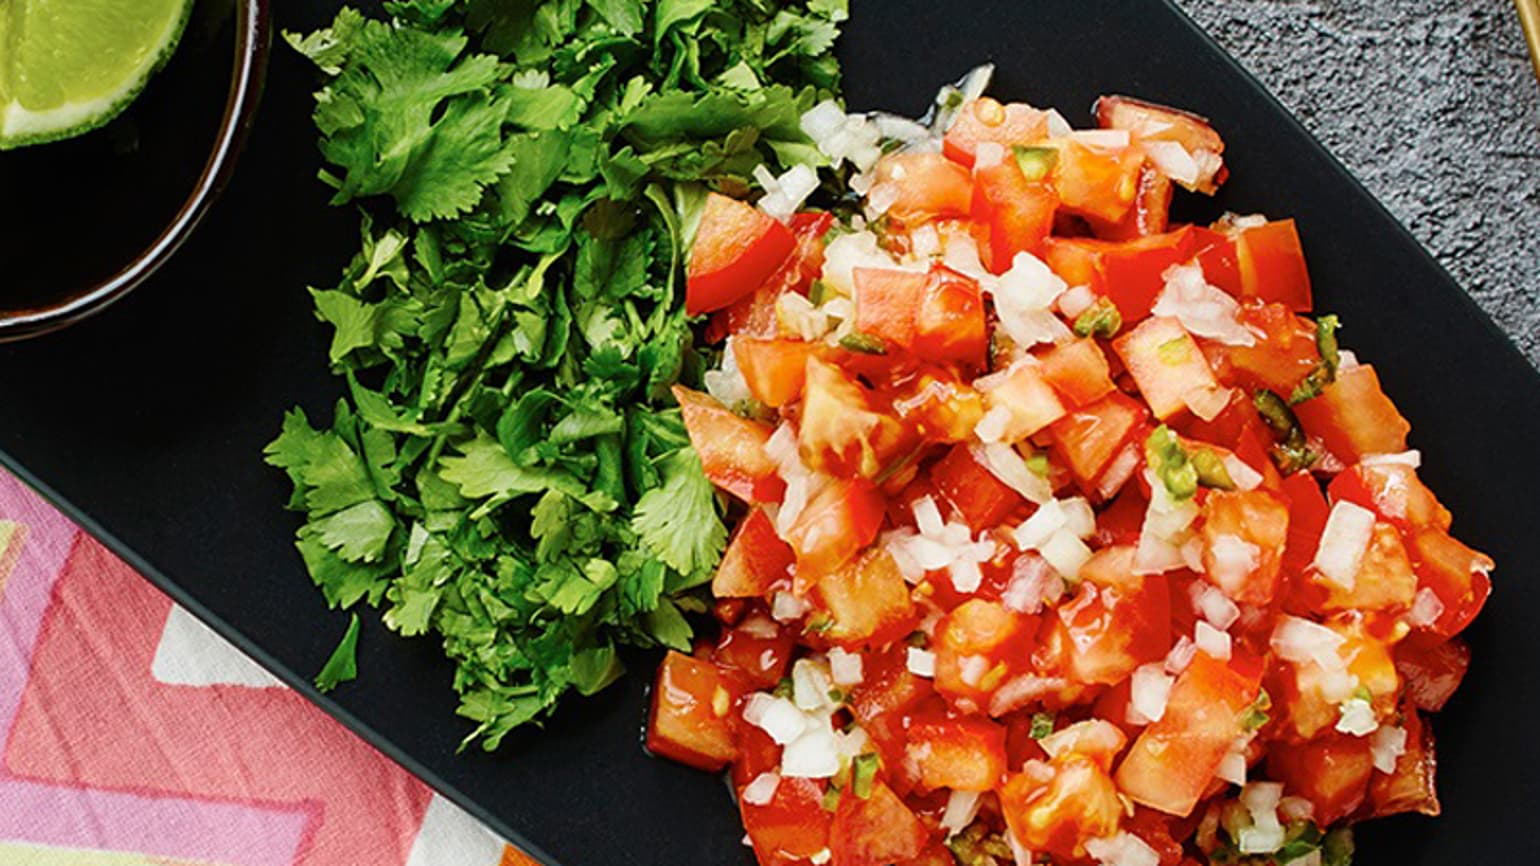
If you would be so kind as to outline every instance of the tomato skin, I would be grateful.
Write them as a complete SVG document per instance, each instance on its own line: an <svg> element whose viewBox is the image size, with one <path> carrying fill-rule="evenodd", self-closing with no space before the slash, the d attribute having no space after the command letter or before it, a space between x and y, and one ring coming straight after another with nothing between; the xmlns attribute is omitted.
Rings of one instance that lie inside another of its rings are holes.
<svg viewBox="0 0 1540 866"><path fill-rule="evenodd" d="M1050 384L1070 409L1078 409L1101 399L1115 390L1106 356L1096 341L1090 337L1059 343L1040 357L1042 378Z"/></svg>
<svg viewBox="0 0 1540 866"><path fill-rule="evenodd" d="M776 583L786 580L795 559L795 553L779 536L765 511L755 507L739 524L727 546L712 582L712 594L718 598L760 598L768 594Z"/></svg>
<svg viewBox="0 0 1540 866"><path fill-rule="evenodd" d="M1052 227L1059 201L1051 186L1045 182L1027 181L1015 159L1011 158L976 172L971 214L975 222L988 227L989 241L981 250L985 265L992 273L1003 273L1011 267L1016 254L1022 252L1041 254Z"/></svg>
<svg viewBox="0 0 1540 866"><path fill-rule="evenodd" d="M1194 258L1203 270L1206 282L1239 299L1244 295L1235 239L1222 231L1200 227L1192 227Z"/></svg>
<svg viewBox="0 0 1540 866"><path fill-rule="evenodd" d="M1020 773L1013 775L999 792L1001 805L1009 830L1023 848L1070 860L1079 860L1086 856L1085 842L1116 834L1123 809L1116 786L1097 762L1086 756L1070 753L1059 757L1049 763L1029 762Z"/></svg>
<svg viewBox="0 0 1540 866"><path fill-rule="evenodd" d="M1096 482L1118 454L1136 435L1147 417L1144 405L1120 392L1114 392L1103 399L1067 415L1050 428L1053 438L1052 453L1066 467L1083 489L1094 490Z"/></svg>
<svg viewBox="0 0 1540 866"><path fill-rule="evenodd" d="M1330 512L1330 508L1318 482L1308 471L1301 471L1284 478L1282 484L1282 493L1289 505L1289 522L1288 537L1282 559L1283 566L1289 573L1303 573L1312 563Z"/></svg>
<svg viewBox="0 0 1540 866"><path fill-rule="evenodd" d="M978 461L967 444L957 444L930 469L931 480L940 495L959 512L968 526L982 529L998 525L1009 515L1025 505L1026 500L1012 488L1001 481Z"/></svg>
<svg viewBox="0 0 1540 866"><path fill-rule="evenodd" d="M788 228L750 205L717 193L709 193L689 259L686 299L686 315L695 316L724 308L752 293L781 266L795 246L795 238Z"/></svg>
<svg viewBox="0 0 1540 866"><path fill-rule="evenodd" d="M1073 599L1057 606L1044 644L1058 644L1066 675L1076 683L1113 685L1128 677L1139 665L1162 658L1171 646L1170 590L1164 575L1137 576L1133 571L1134 547L1108 547L1096 552L1081 569L1082 589Z"/></svg>
<svg viewBox="0 0 1540 866"><path fill-rule="evenodd" d="M1356 463L1366 455L1404 452L1410 426L1382 390L1377 374L1370 364L1339 370L1335 383L1325 386L1320 395L1295 406L1294 411L1307 433L1320 438L1331 452L1346 464Z"/></svg>
<svg viewBox="0 0 1540 866"><path fill-rule="evenodd" d="M1405 532L1426 528L1433 528L1448 531L1453 518L1432 492L1417 478L1415 468L1401 464L1366 465L1359 463L1333 477L1328 489L1333 501L1349 501L1375 512L1379 517Z"/></svg>
<svg viewBox="0 0 1540 866"><path fill-rule="evenodd" d="M1414 708L1405 707L1402 726L1406 733L1406 750L1397 760L1395 770L1388 774L1376 772L1371 779L1365 817L1374 818L1411 812L1432 816L1442 814L1436 788L1436 748L1432 730Z"/></svg>
<svg viewBox="0 0 1540 866"><path fill-rule="evenodd" d="M1459 542L1441 529L1429 528L1412 532L1408 538L1408 547L1420 585L1432 589L1445 609L1429 629L1434 634L1449 637L1462 632L1481 610L1491 592L1490 570L1495 566L1491 559Z"/></svg>
<svg viewBox="0 0 1540 866"><path fill-rule="evenodd" d="M885 214L906 225L915 225L939 218L968 216L971 207L973 180L967 168L941 154L918 152L889 155L880 160L875 169L875 184L888 184L897 193L897 197Z"/></svg>
<svg viewBox="0 0 1540 866"><path fill-rule="evenodd" d="M1251 491L1212 491L1204 503L1201 536L1204 540L1203 559L1206 577L1235 602L1263 606L1271 604L1279 583L1281 559L1289 534L1289 507L1272 493L1259 488ZM1257 548L1257 563L1244 573L1235 574L1222 567L1216 552L1226 537L1236 538Z"/></svg>
<svg viewBox="0 0 1540 866"><path fill-rule="evenodd" d="M821 806L826 784L819 780L783 777L769 803L756 805L738 801L745 828L760 866L790 866L795 863L805 863L807 858L828 847L832 816Z"/></svg>
<svg viewBox="0 0 1540 866"><path fill-rule="evenodd" d="M1171 266L1184 263L1196 253L1198 236L1192 226L1126 241L1110 241L1081 238L1050 238L1045 245L1045 262L1062 278L1072 285L1088 285L1097 295L1109 298L1117 306L1126 326L1130 326L1149 316L1156 299L1164 288L1164 274Z"/></svg>
<svg viewBox="0 0 1540 866"><path fill-rule="evenodd" d="M1120 221L1113 223L1092 219L1090 223L1094 234L1099 238L1110 240L1131 240L1165 233L1170 227L1170 207L1173 196L1173 182L1147 162L1141 169L1138 177L1137 192L1132 206Z"/></svg>
<svg viewBox="0 0 1540 866"><path fill-rule="evenodd" d="M813 579L844 564L875 539L884 517L885 503L877 487L864 479L833 479L813 496L786 533L785 538L795 552L799 578Z"/></svg>
<svg viewBox="0 0 1540 866"><path fill-rule="evenodd" d="M769 338L777 336L779 327L776 311L777 300L785 293L792 292L805 295L814 279L818 277L823 266L825 246L824 238L835 221L832 214L803 212L793 216L790 227L795 239L793 251L776 272L752 292L711 317L705 335L708 343L719 343L729 335Z"/></svg>
<svg viewBox="0 0 1540 866"><path fill-rule="evenodd" d="M764 449L773 431L768 425L738 416L709 395L676 385L672 391L681 408L685 425L693 447L699 456L706 475L715 485L747 503L756 504L779 502L785 490L784 482L777 473L777 468Z"/></svg>
<svg viewBox="0 0 1540 866"><path fill-rule="evenodd" d="M874 783L870 796L863 799L847 792L841 799L831 826L829 847L834 866L883 866L918 856L929 839L929 834L918 818L887 785L879 781Z"/></svg>
<svg viewBox="0 0 1540 866"><path fill-rule="evenodd" d="M1241 715L1256 699L1261 689L1262 667L1259 661L1238 649L1228 664L1200 652L1173 686L1163 718L1144 729L1115 773L1119 789L1135 802L1169 815L1189 816L1208 787L1217 768L1241 732Z"/></svg>
<svg viewBox="0 0 1540 866"><path fill-rule="evenodd" d="M1112 95L1100 97L1095 108L1099 124L1102 128L1127 130L1145 141L1169 141L1182 145L1194 158L1212 154L1215 167L1203 171L1190 189L1213 196L1228 173L1219 157L1225 151L1225 143L1206 118L1189 112L1129 97Z"/></svg>
<svg viewBox="0 0 1540 866"><path fill-rule="evenodd" d="M745 689L744 683L711 663L670 650L659 668L653 691L646 747L651 752L706 771L719 771L738 755L733 736L732 708Z"/></svg>
<svg viewBox="0 0 1540 866"><path fill-rule="evenodd" d="M915 312L923 295L928 278L924 273L883 268L855 268L852 273L857 327L862 332L906 348L915 342Z"/></svg>
<svg viewBox="0 0 1540 866"><path fill-rule="evenodd" d="M931 270L914 313L914 334L911 347L917 356L927 361L958 364L968 370L978 370L984 367L989 342L983 297L977 281L937 264Z"/></svg>
<svg viewBox="0 0 1540 866"><path fill-rule="evenodd" d="M818 590L825 607L833 618L833 624L825 633L825 637L835 643L847 646L882 645L901 638L911 630L917 620L910 598L909 588L891 555L877 547L839 568L824 573L818 580Z"/></svg>
<svg viewBox="0 0 1540 866"><path fill-rule="evenodd" d="M1046 112L1018 103L1002 104L988 97L981 97L963 105L950 128L946 131L943 141L943 155L961 165L970 168L975 164L977 145L983 142L1000 144L1008 150L1013 145L1026 145L1044 138L1048 135L1048 116Z"/></svg>
<svg viewBox="0 0 1540 866"><path fill-rule="evenodd" d="M1405 684L1406 697L1415 708L1427 712L1441 711L1458 688L1470 666L1471 654L1469 648L1462 640L1454 639L1431 644L1426 641L1408 639L1397 644L1394 653L1394 663Z"/></svg>
<svg viewBox="0 0 1540 866"><path fill-rule="evenodd" d="M854 716L865 726L883 715L901 715L927 699L935 696L935 690L931 680L917 676L907 669L907 647L896 645L884 650L872 650L863 653L863 681L850 689L849 706Z"/></svg>
<svg viewBox="0 0 1540 866"><path fill-rule="evenodd" d="M1355 812L1366 798L1373 767L1373 759L1368 739L1348 736L1330 732L1321 738L1304 744L1270 751L1267 760L1268 774L1284 783L1287 792L1310 800L1314 807L1314 820L1323 826L1333 823Z"/></svg>
<svg viewBox="0 0 1540 866"><path fill-rule="evenodd" d="M1244 230L1235 238L1237 265L1240 277L1242 297L1259 299L1265 302L1281 304L1297 312L1309 311L1313 305L1311 282L1295 221L1287 219Z"/></svg>
<svg viewBox="0 0 1540 866"><path fill-rule="evenodd" d="M760 616L756 622L766 623L775 628L775 637L761 637L755 626L727 628L722 629L713 652L713 660L722 668L738 672L753 689L773 689L786 674L790 665L796 637L791 631L777 627L767 618Z"/></svg>
<svg viewBox="0 0 1540 866"><path fill-rule="evenodd" d="M772 408L779 408L800 399L805 384L807 359L819 351L819 345L798 340L739 337L732 341L732 349L737 364L751 393L756 400Z"/></svg>
<svg viewBox="0 0 1540 866"><path fill-rule="evenodd" d="M1227 384L1240 385L1249 391L1268 389L1287 398L1320 363L1315 324L1294 315L1285 306L1277 304L1259 305L1249 303L1242 306L1237 320L1263 336L1252 346L1213 345L1206 347L1220 377Z"/></svg>
<svg viewBox="0 0 1540 866"><path fill-rule="evenodd" d="M982 792L995 788L1005 773L1005 728L997 723L977 717L949 718L937 714L916 718L909 724L906 762L918 766L920 787L925 790L947 789Z"/></svg>

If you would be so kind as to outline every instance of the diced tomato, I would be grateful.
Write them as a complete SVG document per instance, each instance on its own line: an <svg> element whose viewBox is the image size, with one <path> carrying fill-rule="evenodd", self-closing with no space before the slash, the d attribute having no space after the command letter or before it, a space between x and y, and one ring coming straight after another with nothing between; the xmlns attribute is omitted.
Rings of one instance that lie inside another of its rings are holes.
<svg viewBox="0 0 1540 866"><path fill-rule="evenodd" d="M880 645L902 637L910 631L917 620L910 599L909 588L891 555L881 548L876 548L843 566L823 574L818 581L819 594L833 621L824 634L832 642L849 645L865 644Z"/></svg>
<svg viewBox="0 0 1540 866"><path fill-rule="evenodd" d="M892 392L892 406L900 419L913 427L922 440L937 443L961 442L971 439L985 411L983 396L973 387L965 383L953 372L944 368L931 366L922 369L895 386Z"/></svg>
<svg viewBox="0 0 1540 866"><path fill-rule="evenodd" d="M712 582L712 594L718 598L756 598L765 596L775 584L788 578L790 569L795 560L795 553L779 536L767 514L761 508L753 508L739 524L727 546Z"/></svg>
<svg viewBox="0 0 1540 866"><path fill-rule="evenodd" d="M1278 586L1282 554L1288 540L1290 511L1287 505L1275 495L1259 488L1251 491L1215 491L1209 494L1203 506L1203 523L1200 532L1204 542L1202 554L1206 577L1232 599L1241 603L1266 606L1271 603ZM1249 560L1239 561L1238 551L1243 552L1248 544L1254 551Z"/></svg>
<svg viewBox="0 0 1540 866"><path fill-rule="evenodd" d="M738 800L744 826L760 866L789 866L808 862L808 858L829 847L832 815L821 806L826 785L822 780L788 777L782 777L770 801L760 806Z"/></svg>
<svg viewBox="0 0 1540 866"><path fill-rule="evenodd" d="M1164 420L1188 410L1202 417L1214 417L1229 403L1228 394L1220 386L1198 345L1175 318L1158 317L1145 320L1138 327L1115 340L1112 346L1125 365L1156 418Z"/></svg>
<svg viewBox="0 0 1540 866"><path fill-rule="evenodd" d="M1294 411L1307 434L1319 437L1333 454L1345 463L1356 463L1366 455L1404 452L1410 426L1382 390L1377 374L1370 364L1339 370L1335 382L1325 387L1320 395L1295 406Z"/></svg>
<svg viewBox="0 0 1540 866"><path fill-rule="evenodd" d="M731 716L734 705L746 689L742 683L710 662L696 659L671 650L660 666L654 688L646 745L650 752L708 771L719 771L738 754L733 735Z"/></svg>
<svg viewBox="0 0 1540 866"><path fill-rule="evenodd" d="M913 344L915 336L915 312L919 305L928 279L926 274L913 271L879 268L855 268L852 273L856 311L856 326L862 332L906 348Z"/></svg>
<svg viewBox="0 0 1540 866"><path fill-rule="evenodd" d="M713 659L721 667L739 672L754 689L770 689L777 685L789 668L796 637L791 631L781 628L772 620L762 614L756 614L752 619L736 627L722 629L713 652Z"/></svg>
<svg viewBox="0 0 1540 866"><path fill-rule="evenodd" d="M815 356L808 359L798 435L799 450L804 463L814 470L842 477L878 477L911 448L912 434L898 419L884 410L879 397L838 367Z"/></svg>
<svg viewBox="0 0 1540 866"><path fill-rule="evenodd" d="M1192 113L1124 96L1105 96L1097 101L1096 110L1099 124L1102 128L1127 130L1145 141L1160 141L1178 143L1198 163L1200 170L1198 178L1187 186L1191 189L1213 195L1227 173L1220 157L1226 148L1223 140L1207 119Z"/></svg>
<svg viewBox="0 0 1540 866"><path fill-rule="evenodd" d="M1009 830L1022 848L1078 862L1086 857L1085 843L1093 839L1115 835L1123 812L1123 805L1113 781L1096 761L1083 755L1068 754L1049 763L1029 762L1020 773L1013 775L999 792L1001 807Z"/></svg>
<svg viewBox="0 0 1540 866"><path fill-rule="evenodd" d="M1173 196L1173 185L1171 180L1146 162L1140 172L1137 192L1133 205L1119 222L1109 223L1096 220L1090 220L1093 231L1097 237L1109 240L1129 240L1161 234L1168 231L1170 222L1169 210Z"/></svg>
<svg viewBox="0 0 1540 866"><path fill-rule="evenodd" d="M1409 534L1408 544L1420 585L1433 591L1444 609L1430 628L1433 633L1448 637L1462 632L1482 609L1491 591L1490 571L1495 565L1490 558L1464 545L1439 528L1427 528Z"/></svg>
<svg viewBox="0 0 1540 866"><path fill-rule="evenodd" d="M921 359L939 363L956 363L971 371L984 367L989 340L986 323L984 303L978 282L938 264L930 271L914 313L912 350Z"/></svg>
<svg viewBox="0 0 1540 866"><path fill-rule="evenodd" d="M1115 390L1106 356L1095 339L1086 338L1060 343L1040 356L1042 378L1051 384L1070 409L1077 409L1101 399Z"/></svg>
<svg viewBox="0 0 1540 866"><path fill-rule="evenodd" d="M1059 203L1051 185L1042 181L1028 181L1013 157L976 172L971 214L974 220L989 228L989 243L981 251L986 266L994 273L1002 273L1010 268L1017 252L1040 254L1053 225L1054 215Z"/></svg>
<svg viewBox="0 0 1540 866"><path fill-rule="evenodd" d="M774 431L768 425L738 416L709 395L676 385L672 391L681 408L686 429L706 475L718 487L750 504L779 502L786 487L764 447Z"/></svg>
<svg viewBox="0 0 1540 866"><path fill-rule="evenodd" d="M1395 770L1388 774L1377 772L1373 774L1369 788L1367 808L1368 817L1380 817L1413 812L1435 817L1442 812L1436 789L1436 756L1433 732L1417 711L1411 707L1405 707L1401 727L1406 731L1405 751L1397 760Z"/></svg>
<svg viewBox="0 0 1540 866"><path fill-rule="evenodd" d="M1001 481L975 458L969 445L957 444L930 471L932 482L937 490L961 515L968 526L982 529L996 526L1008 516L1025 504L1024 498L1012 488Z"/></svg>
<svg viewBox="0 0 1540 866"><path fill-rule="evenodd" d="M1470 666L1471 652L1463 640L1453 639L1438 643L1409 639L1397 644L1394 654L1396 669L1404 681L1406 696L1415 708L1428 712L1440 712L1458 688Z"/></svg>
<svg viewBox="0 0 1540 866"><path fill-rule="evenodd" d="M1260 338L1251 346L1210 345L1207 349L1217 373L1226 384L1240 385L1250 391L1266 389L1288 397L1321 362L1314 324L1295 315L1280 304L1260 305L1249 303L1242 306L1238 320Z"/></svg>
<svg viewBox="0 0 1540 866"><path fill-rule="evenodd" d="M1222 231L1200 227L1193 227L1194 258L1203 270L1206 282L1237 298L1243 297L1243 288L1235 239Z"/></svg>
<svg viewBox="0 0 1540 866"><path fill-rule="evenodd" d="M770 338L778 335L779 328L776 306L780 297L788 291L806 295L813 280L819 276L823 264L825 247L824 238L833 224L833 214L804 212L793 216L789 226L796 240L793 251L774 274L751 293L713 315L706 331L707 342L719 343L729 335Z"/></svg>
<svg viewBox="0 0 1540 866"><path fill-rule="evenodd" d="M1114 392L1101 400L1069 414L1050 428L1054 441L1052 452L1070 471L1082 488L1093 489L1096 482L1141 427L1147 416L1144 407L1135 400L1119 392Z"/></svg>
<svg viewBox="0 0 1540 866"><path fill-rule="evenodd" d="M880 716L902 714L935 694L931 680L919 677L907 669L907 647L896 645L886 650L862 652L863 676L861 683L850 689L849 706L854 716L865 726Z"/></svg>
<svg viewBox="0 0 1540 866"><path fill-rule="evenodd" d="M1137 836L1156 852L1160 866L1179 866L1184 856L1184 850L1178 839L1188 835L1183 828L1173 826L1173 818L1155 811L1140 807L1136 807L1133 815L1123 820L1123 830Z"/></svg>
<svg viewBox="0 0 1540 866"><path fill-rule="evenodd" d="M735 359L750 392L756 400L772 408L778 408L794 402L801 396L805 382L807 359L819 351L819 344L794 340L739 337L731 343Z"/></svg>
<svg viewBox="0 0 1540 866"><path fill-rule="evenodd" d="M1020 103L1002 104L988 97L981 97L962 106L943 139L943 153L948 158L970 169L974 164L978 143L989 142L1004 146L1009 157L1011 146L1030 144L1046 137L1048 133L1047 113Z"/></svg>
<svg viewBox="0 0 1540 866"><path fill-rule="evenodd" d="M1097 532L1093 546L1130 545L1137 544L1148 507L1149 500L1138 485L1129 485L1098 515Z"/></svg>
<svg viewBox="0 0 1540 866"><path fill-rule="evenodd" d="M811 498L784 536L796 553L799 578L815 579L847 562L875 539L884 517L885 503L876 487L864 479L843 480L833 479L826 482Z"/></svg>
<svg viewBox="0 0 1540 866"><path fill-rule="evenodd" d="M1131 208L1139 191L1139 181L1145 158L1143 151L1136 147L1106 149L1089 147L1073 140L1055 139L1058 153L1053 169L1053 182L1065 211L1109 223L1120 222Z"/></svg>
<svg viewBox="0 0 1540 866"><path fill-rule="evenodd" d="M1227 664L1200 651L1173 686L1164 716L1140 734L1116 772L1117 787L1135 802L1167 814L1182 816L1190 814L1209 786L1218 767L1242 731L1242 715L1260 694L1262 667L1259 661L1238 650Z"/></svg>
<svg viewBox="0 0 1540 866"><path fill-rule="evenodd" d="M687 315L694 316L724 308L753 292L780 267L795 246L795 238L788 228L763 212L741 201L716 193L709 193L706 201L689 260L686 300Z"/></svg>
<svg viewBox="0 0 1540 866"><path fill-rule="evenodd" d="M1071 285L1087 285L1097 295L1109 298L1117 307L1127 327L1149 316L1155 301L1164 288L1164 274L1171 266L1184 263L1197 252L1198 235L1191 226L1128 241L1115 242L1081 238L1051 238L1046 245L1045 260L1058 275Z"/></svg>
<svg viewBox="0 0 1540 866"><path fill-rule="evenodd" d="M970 211L973 188L972 176L966 168L938 153L915 152L893 154L883 158L876 166L874 184L885 184L897 196L885 214L905 224L916 225L937 218L967 216Z"/></svg>
<svg viewBox="0 0 1540 866"><path fill-rule="evenodd" d="M1011 677L1030 668L1037 622L1034 618L1013 612L997 602L980 599L972 599L953 609L936 625L934 643L936 658L934 687L959 709L969 711L987 707L989 694Z"/></svg>
<svg viewBox="0 0 1540 866"><path fill-rule="evenodd" d="M1331 732L1312 742L1283 749L1273 749L1268 753L1267 769L1273 778L1283 782L1286 794L1307 798L1314 807L1314 820L1321 826L1329 825L1353 813L1365 800L1374 768L1369 739L1342 735Z"/></svg>
<svg viewBox="0 0 1540 866"><path fill-rule="evenodd" d="M956 861L953 855L943 842L933 841L918 855L912 859L896 863L895 866L955 866Z"/></svg>
<svg viewBox="0 0 1540 866"><path fill-rule="evenodd" d="M994 789L1005 775L1005 727L989 720L975 717L954 718L934 715L915 719L909 725L906 761L917 767L921 788L929 790L941 788L980 792Z"/></svg>
<svg viewBox="0 0 1540 866"><path fill-rule="evenodd" d="M1042 365L1031 361L1014 365L1006 370L979 381L987 410L1003 414L1006 420L1000 439L1008 443L1018 442L1035 434L1064 417L1067 410L1054 388L1047 382Z"/></svg>
<svg viewBox="0 0 1540 866"><path fill-rule="evenodd" d="M1345 588L1320 577L1316 579L1327 589L1327 598L1321 609L1327 611L1404 609L1412 605L1419 581L1399 532L1388 523L1377 522L1351 588Z"/></svg>
<svg viewBox="0 0 1540 866"><path fill-rule="evenodd" d="M1302 573L1309 567L1313 560L1331 509L1318 482L1309 472L1301 471L1287 477L1282 481L1282 492L1289 504L1288 537L1282 559L1283 567L1291 573Z"/></svg>
<svg viewBox="0 0 1540 866"><path fill-rule="evenodd" d="M1413 467L1399 463L1380 463L1373 465L1358 464L1336 475L1328 489L1334 501L1349 501L1376 512L1382 520L1388 521L1404 531L1432 528L1448 531L1452 517L1434 495L1418 478Z"/></svg>
<svg viewBox="0 0 1540 866"><path fill-rule="evenodd" d="M834 866L888 866L894 862L916 857L926 845L930 834L910 808L885 784L879 781L874 783L870 795L864 799L847 790L842 796L831 827L829 846Z"/></svg>
<svg viewBox="0 0 1540 866"><path fill-rule="evenodd" d="M1099 549L1080 569L1081 587L1075 597L1058 605L1045 641L1051 648L1056 641L1066 674L1077 683L1113 685L1131 674L1139 665L1164 657L1171 644L1170 592L1164 575L1138 575L1134 573L1134 547L1122 546Z"/></svg>
<svg viewBox="0 0 1540 866"><path fill-rule="evenodd" d="M1235 239L1237 266L1240 277L1242 297L1259 299L1267 303L1279 303L1297 312L1309 311L1313 304L1311 283L1295 221L1291 219L1272 222L1240 232Z"/></svg>

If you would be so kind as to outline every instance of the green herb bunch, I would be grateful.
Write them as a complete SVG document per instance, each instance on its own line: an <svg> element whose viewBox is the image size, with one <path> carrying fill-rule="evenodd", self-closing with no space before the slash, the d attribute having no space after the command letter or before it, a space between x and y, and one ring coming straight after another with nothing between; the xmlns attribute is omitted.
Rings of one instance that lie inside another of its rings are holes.
<svg viewBox="0 0 1540 866"><path fill-rule="evenodd" d="M455 664L461 714L478 725L468 738L492 750L513 729L545 717L568 690L591 695L619 676L618 644L688 648L693 632L683 613L704 608L693 590L709 580L726 538L719 503L689 444L668 388L678 381L695 384L711 359L695 348L683 305L683 267L691 221L707 188L745 192L754 166L822 162L799 128L800 115L837 88L839 69L830 52L847 0L411 0L386 4L387 21L344 8L329 28L288 40L323 71L314 114L335 204L366 201L361 248L334 289L312 290L317 318L333 328L329 358L348 389L329 426L319 427L295 408L266 454L295 484L290 506L306 515L296 543L312 577L332 606L380 605L386 625L405 636L438 634ZM349 651L321 678L327 687L352 673Z"/></svg>

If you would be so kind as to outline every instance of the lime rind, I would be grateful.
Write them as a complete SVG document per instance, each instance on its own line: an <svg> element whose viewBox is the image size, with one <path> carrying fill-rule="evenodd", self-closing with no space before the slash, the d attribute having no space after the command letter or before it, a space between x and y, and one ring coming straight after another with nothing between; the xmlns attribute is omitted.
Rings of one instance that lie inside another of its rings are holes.
<svg viewBox="0 0 1540 866"><path fill-rule="evenodd" d="M53 142L79 136L99 128L115 119L138 98L152 77L169 62L177 47L191 17L193 0L184 0L177 15L168 19L168 25L159 40L159 46L113 91L91 100L71 102L43 111L32 111L15 99L0 105L0 151Z"/></svg>

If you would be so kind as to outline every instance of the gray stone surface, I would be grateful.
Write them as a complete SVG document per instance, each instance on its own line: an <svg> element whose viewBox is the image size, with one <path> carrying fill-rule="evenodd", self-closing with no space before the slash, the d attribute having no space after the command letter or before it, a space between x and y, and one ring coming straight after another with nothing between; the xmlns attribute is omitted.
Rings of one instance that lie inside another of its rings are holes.
<svg viewBox="0 0 1540 866"><path fill-rule="evenodd" d="M1289 107L1435 255L1515 340L1532 361L1540 366L1540 178L1540 93L1512 1L1502 0L1176 0Z"/></svg>

